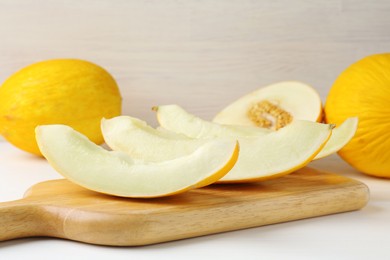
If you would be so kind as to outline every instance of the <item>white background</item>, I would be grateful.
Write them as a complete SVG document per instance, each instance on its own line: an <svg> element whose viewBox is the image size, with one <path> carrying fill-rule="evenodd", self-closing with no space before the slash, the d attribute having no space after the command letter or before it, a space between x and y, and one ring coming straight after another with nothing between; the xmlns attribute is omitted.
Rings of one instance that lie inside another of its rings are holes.
<svg viewBox="0 0 390 260"><path fill-rule="evenodd" d="M248 92L264 85L283 80L300 80L315 86L324 101L331 85L339 73L351 63L370 54L390 51L390 2L386 0L366 1L362 0L296 1L210 0L112 0L56 1L0 0L0 81L4 81L12 73L24 66L37 61L52 58L79 58L92 61L108 69L117 80L123 96L123 113L142 118L153 124L155 120L150 107L160 104L178 103L199 116L209 118L231 101ZM359 179L369 185L372 195L369 205L360 211L180 241L139 248L117 248L96 246L62 240L45 238L24 239L0 243L0 259L70 259L110 258L115 259L187 259L219 257L229 259L383 259L390 258L387 251L390 229L390 196L389 181L362 176L335 156L316 162L312 166ZM28 187L37 182L60 177L45 162L15 149L4 142L0 142L0 202L20 198Z"/></svg>
<svg viewBox="0 0 390 260"><path fill-rule="evenodd" d="M124 113L140 117L152 122L154 118L150 108L156 104L179 103L202 117L209 118L227 104L241 95L259 87L282 80L301 80L314 86L325 100L328 90L339 73L351 63L367 55L390 51L390 0L330 0L326 1L282 0L88 0L77 1L21 0L0 0L0 81L4 81L9 75L24 66L37 61L52 58L80 58L95 62L110 71L118 81L124 100Z"/></svg>

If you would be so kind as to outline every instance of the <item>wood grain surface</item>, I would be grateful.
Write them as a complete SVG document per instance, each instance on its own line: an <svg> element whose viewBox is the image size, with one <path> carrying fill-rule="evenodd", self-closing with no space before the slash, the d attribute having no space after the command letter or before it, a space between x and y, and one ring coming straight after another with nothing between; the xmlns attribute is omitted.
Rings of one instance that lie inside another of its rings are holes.
<svg viewBox="0 0 390 260"><path fill-rule="evenodd" d="M213 185L174 196L156 199L126 199L100 194L80 187L65 180L56 180L40 183L32 187L26 194L25 198L17 201L0 203L0 241L29 236L50 236L97 244L121 246L129 246L144 245L241 229L360 209L367 203L369 194L366 185L348 178L308 168L304 168L294 173L278 179L251 184Z"/></svg>
<svg viewBox="0 0 390 260"><path fill-rule="evenodd" d="M68 57L82 58L98 63L110 71L118 81L124 100L123 113L143 118L152 124L156 122L150 108L156 104L179 103L191 112L209 119L225 105L242 95L264 85L284 80L300 80L315 86L324 101L331 85L339 73L351 63L371 53L390 52L390 2L386 0L336 0L322 1L288 0L242 1L230 0L82 0L53 1L37 0L0 0L0 82L4 80L15 71L33 62L49 58Z"/></svg>

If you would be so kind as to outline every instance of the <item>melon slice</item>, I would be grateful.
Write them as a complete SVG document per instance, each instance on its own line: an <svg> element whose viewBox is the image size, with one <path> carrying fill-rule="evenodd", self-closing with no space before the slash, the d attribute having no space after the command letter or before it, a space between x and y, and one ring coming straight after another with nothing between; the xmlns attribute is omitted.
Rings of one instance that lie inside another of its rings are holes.
<svg viewBox="0 0 390 260"><path fill-rule="evenodd" d="M173 130L179 133L184 134L193 138L207 138L219 136L231 137L240 136L254 137L263 135L275 131L268 129L248 126L222 125L204 120L189 113L179 106L175 105L166 105L164 106L156 107L157 115L158 120L163 127ZM318 159L323 158L338 151L348 143L353 137L357 129L358 118L349 118L339 126L333 129L331 137L319 154L313 159ZM185 123L179 123L181 122L187 122Z"/></svg>
<svg viewBox="0 0 390 260"><path fill-rule="evenodd" d="M285 126L295 120L305 120L319 122L322 120L322 103L319 95L315 89L304 83L293 81L286 81L273 84L259 89L240 98L229 105L216 115L213 121L220 124L244 125L261 127L276 130Z"/></svg>
<svg viewBox="0 0 390 260"><path fill-rule="evenodd" d="M135 161L125 153L117 151L108 151L93 143L83 135L69 127L64 125L46 125L36 127L36 137L40 150L49 162L58 172L71 181L88 189L103 193L126 197L138 197L143 198L160 197L180 193L191 189L209 185L225 175L234 165L238 157L238 143L234 140L211 140L189 155L172 160L165 161L158 163L152 163Z"/></svg>
<svg viewBox="0 0 390 260"><path fill-rule="evenodd" d="M352 117L347 119L342 123L342 124L334 129L333 129L331 138L329 140L322 150L317 155L314 159L320 159L337 152L347 144L349 143L354 136L357 130L358 124L358 118L356 117Z"/></svg>
<svg viewBox="0 0 390 260"><path fill-rule="evenodd" d="M156 107L157 115L158 120L161 126L169 130L195 138L210 138L221 137L238 139L240 144L240 155L236 164L230 172L218 181L221 182L251 182L275 178L292 172L308 164L320 151L324 147L330 136L334 126L330 125L307 121L300 120L296 120L284 128L264 134L255 135L255 131L250 135L242 132L238 129L233 129L214 123L208 122L188 113L183 109L176 105L170 105Z"/></svg>
<svg viewBox="0 0 390 260"><path fill-rule="evenodd" d="M272 130L251 126L229 125L224 125L204 120L188 112L178 105L173 104L169 105L157 106L152 109L157 112L156 113L158 121L163 128L193 138L208 138L225 137L248 136L253 136L262 135L273 132ZM159 130L163 132L165 130Z"/></svg>
<svg viewBox="0 0 390 260"><path fill-rule="evenodd" d="M101 122L101 128L104 139L107 145L112 149L118 151L122 151L128 154L134 159L145 160L149 162L158 162L175 159L179 157L191 154L197 149L209 141L205 139L198 139L190 138L184 135L178 134L165 129L155 129L147 124L146 122L136 118L128 116L120 116L109 119L103 119Z"/></svg>

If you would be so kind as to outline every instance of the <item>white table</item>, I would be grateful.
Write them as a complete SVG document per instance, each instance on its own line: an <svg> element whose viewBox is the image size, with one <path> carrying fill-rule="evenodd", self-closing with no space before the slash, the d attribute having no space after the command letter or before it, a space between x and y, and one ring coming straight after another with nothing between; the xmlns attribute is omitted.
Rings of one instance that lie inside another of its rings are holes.
<svg viewBox="0 0 390 260"><path fill-rule="evenodd" d="M134 259L210 259L214 258L227 259L371 259L390 259L388 244L390 240L390 195L389 180L374 178L360 174L350 167L336 156L331 157L311 163L310 166L320 169L339 173L346 176L360 180L369 186L371 193L370 203L360 211L339 214L237 231L141 247L124 247L118 248L92 245L52 238L28 238L4 242L0 242L0 259ZM60 178L59 174L52 169L45 160L20 151L4 141L0 141L0 201L7 201L21 198L25 190L35 183L46 180Z"/></svg>

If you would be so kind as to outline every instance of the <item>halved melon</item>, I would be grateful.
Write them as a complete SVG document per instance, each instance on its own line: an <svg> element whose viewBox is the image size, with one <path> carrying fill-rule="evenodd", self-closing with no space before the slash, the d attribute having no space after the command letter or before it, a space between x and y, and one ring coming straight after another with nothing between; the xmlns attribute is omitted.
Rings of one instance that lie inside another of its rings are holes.
<svg viewBox="0 0 390 260"><path fill-rule="evenodd" d="M255 126L276 130L285 126L295 120L305 120L319 122L322 120L322 103L319 95L315 89L308 85L297 81L287 81L273 84L259 89L240 98L229 105L216 115L213 121L220 124L242 125Z"/></svg>
<svg viewBox="0 0 390 260"><path fill-rule="evenodd" d="M108 194L126 197L139 197L143 198L158 197L176 194L213 183L226 174L234 165L238 156L238 143L234 140L211 140L189 155L172 160L164 161L159 163L137 162L123 152L115 151L108 151L93 143L83 135L69 127L64 125L46 125L36 127L36 137L40 150L49 162L58 172L71 181L88 189Z"/></svg>
<svg viewBox="0 0 390 260"><path fill-rule="evenodd" d="M188 113L183 109L176 105L170 105L166 106L160 106L156 108L158 120L161 126L169 130L195 138L203 138L228 137L238 139L240 144L240 155L236 164L230 172L218 182L250 182L275 178L292 172L306 165L317 155L327 142L331 134L333 126L309 121L296 120L284 128L264 134L255 135L253 131L251 136L248 133L244 134L236 129L231 129L215 123L208 122Z"/></svg>

